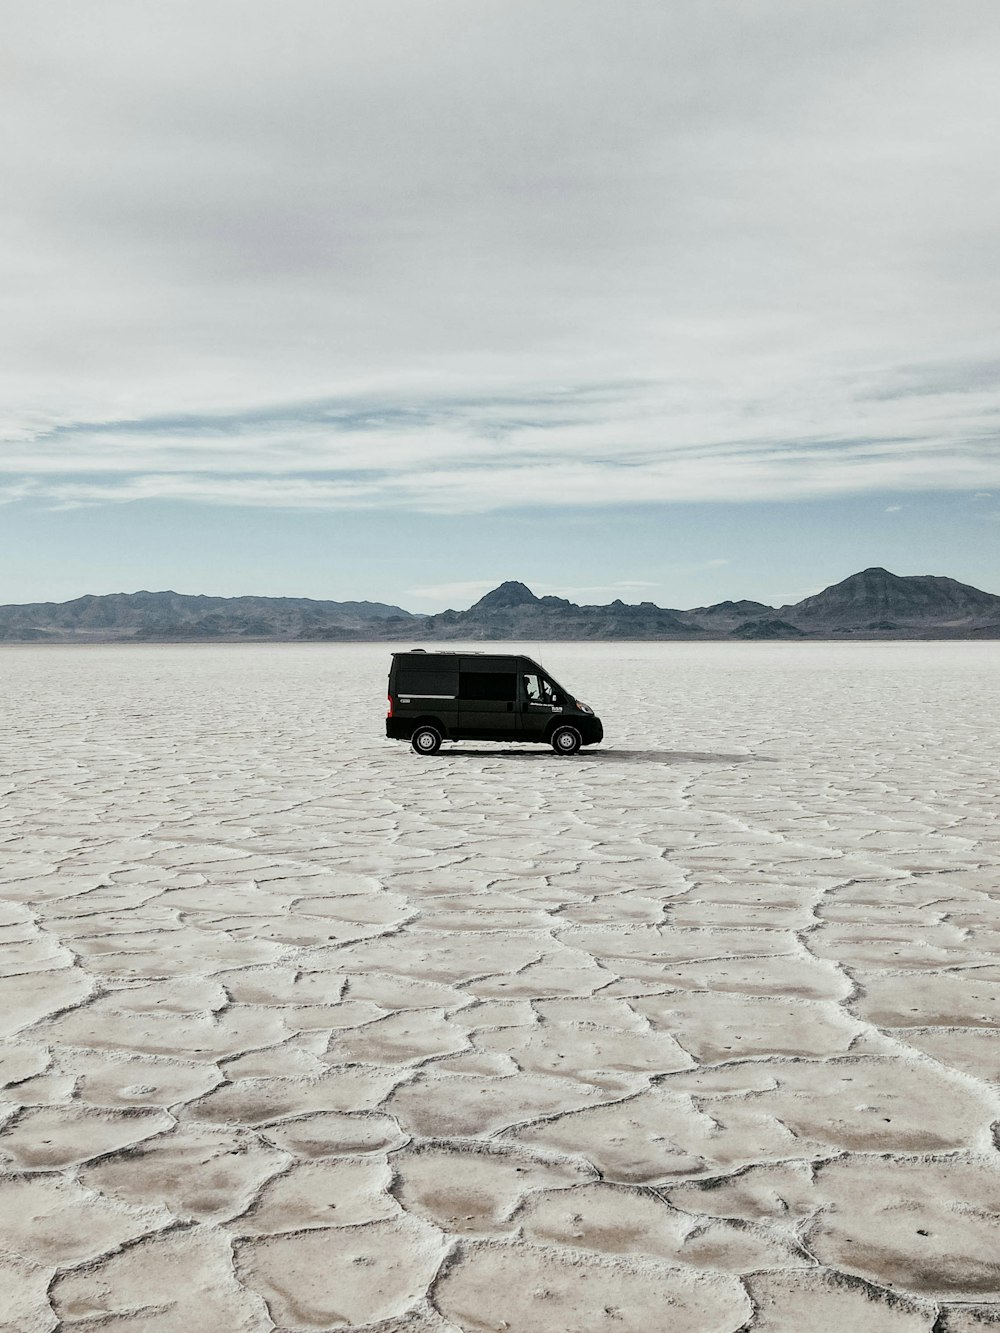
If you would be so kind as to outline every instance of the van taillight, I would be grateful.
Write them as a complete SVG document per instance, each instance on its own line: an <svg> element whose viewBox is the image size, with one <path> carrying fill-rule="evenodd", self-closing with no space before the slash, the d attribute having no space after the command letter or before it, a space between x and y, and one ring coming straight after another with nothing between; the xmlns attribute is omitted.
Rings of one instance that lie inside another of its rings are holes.
<svg viewBox="0 0 1000 1333"><path fill-rule="evenodd" d="M388 718L392 718L393 714L393 700L391 694L387 698L388 705L387 716Z"/></svg>

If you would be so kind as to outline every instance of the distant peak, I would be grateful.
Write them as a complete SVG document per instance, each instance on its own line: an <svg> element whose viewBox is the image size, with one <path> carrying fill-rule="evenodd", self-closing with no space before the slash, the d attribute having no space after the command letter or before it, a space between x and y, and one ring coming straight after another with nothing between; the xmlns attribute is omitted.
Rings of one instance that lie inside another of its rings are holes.
<svg viewBox="0 0 1000 1333"><path fill-rule="evenodd" d="M850 575L836 584L832 585L816 595L822 597L840 590L851 595L878 590L882 592L903 587L914 580L895 574L883 567L873 566Z"/></svg>
<svg viewBox="0 0 1000 1333"><path fill-rule="evenodd" d="M524 583L516 581L506 581L478 601L475 605L480 608L496 608L513 607L530 603L534 603L539 600Z"/></svg>

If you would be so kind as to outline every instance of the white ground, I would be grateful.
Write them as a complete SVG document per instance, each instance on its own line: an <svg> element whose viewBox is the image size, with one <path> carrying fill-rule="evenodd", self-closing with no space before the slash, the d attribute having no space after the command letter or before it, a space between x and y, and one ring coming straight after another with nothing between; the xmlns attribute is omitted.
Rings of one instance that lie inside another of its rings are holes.
<svg viewBox="0 0 1000 1333"><path fill-rule="evenodd" d="M387 648L380 646L2 648L3 806L0 843L0 1328L168 1333L325 1329L622 1333L971 1332L1000 1318L1000 1030L1000 645L555 645L535 650L551 671L603 714L608 743L568 761L546 751L466 745L424 760L382 737Z"/></svg>

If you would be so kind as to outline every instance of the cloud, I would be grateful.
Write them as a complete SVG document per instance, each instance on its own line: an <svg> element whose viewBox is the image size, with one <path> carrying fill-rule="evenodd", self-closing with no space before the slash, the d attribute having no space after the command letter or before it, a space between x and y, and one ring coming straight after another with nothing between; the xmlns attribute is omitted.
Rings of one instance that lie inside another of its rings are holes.
<svg viewBox="0 0 1000 1333"><path fill-rule="evenodd" d="M505 580L500 576L492 579L470 580L448 582L414 588L405 590L404 595L422 602L431 602L438 606L444 603L461 607L467 606L498 586Z"/></svg>
<svg viewBox="0 0 1000 1333"><path fill-rule="evenodd" d="M11 1L0 111L6 124L0 270L5 286L0 469L24 500L56 507L162 500L261 507L472 512L516 506L798 499L877 491L1000 489L998 355L993 317L1000 297L1000 191L992 167L1000 88L994 76L1000 42L991 5L969 0L955 13L933 0L872 6L857 0L692 6L637 0L625 18L611 0L487 1L469 23L464 0L297 0L289 13L257 0L178 1L155 12L125 1Z"/></svg>
<svg viewBox="0 0 1000 1333"><path fill-rule="evenodd" d="M583 422L562 402L555 412L531 402L531 421L511 420L511 404L425 403L400 416L360 421L333 413L327 425L279 413L280 425L265 413L250 424L205 420L203 427L163 428L142 423L117 423L104 427L62 427L7 446L0 467L23 494L57 508L155 499L266 508L404 508L427 512L484 512L490 509L712 501L799 500L872 491L967 491L983 484L1000 484L1000 457L985 435L957 443L951 435L846 437L773 437L766 427L756 437L718 406L711 420L699 412L704 438L693 423L670 438L649 424L648 397L624 388L620 398ZM582 412L593 411L584 392Z"/></svg>
<svg viewBox="0 0 1000 1333"><path fill-rule="evenodd" d="M9 442L0 457L0 470L22 494L57 509L155 499L205 504L333 510L347 508L464 512L559 505L582 506L667 502L789 500L888 490L963 490L1000 482L1000 457L982 419L966 422L967 434L961 440L935 423L895 419L888 403L863 439L848 433L849 405L830 400L821 413L843 433L805 434L806 414L796 419L780 402L748 419L743 405L719 395L710 407L659 386L626 381L595 390L590 386L464 398L352 399L280 405L210 415L54 424Z"/></svg>
<svg viewBox="0 0 1000 1333"><path fill-rule="evenodd" d="M0 505L15 503L31 496L34 492L34 487L27 480L10 484L0 484Z"/></svg>
<svg viewBox="0 0 1000 1333"><path fill-rule="evenodd" d="M886 513L894 513L902 511L906 506L899 504L895 504L886 507L884 511Z"/></svg>

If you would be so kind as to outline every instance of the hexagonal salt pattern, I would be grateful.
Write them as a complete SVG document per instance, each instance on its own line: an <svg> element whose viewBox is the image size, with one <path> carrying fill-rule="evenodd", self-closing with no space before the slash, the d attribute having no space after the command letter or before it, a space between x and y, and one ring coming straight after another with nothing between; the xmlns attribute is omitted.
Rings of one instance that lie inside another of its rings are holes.
<svg viewBox="0 0 1000 1333"><path fill-rule="evenodd" d="M968 1333L1000 1324L1000 790L1000 644L546 645L533 652L602 711L609 741L568 761L536 748L457 746L427 760L383 739L380 707L389 652L381 646L0 648L10 702L0 719L4 795L0 832L0 1328L26 1333L99 1329L156 1333L289 1333L342 1328L384 1333L550 1333L681 1328L687 1333Z"/></svg>

